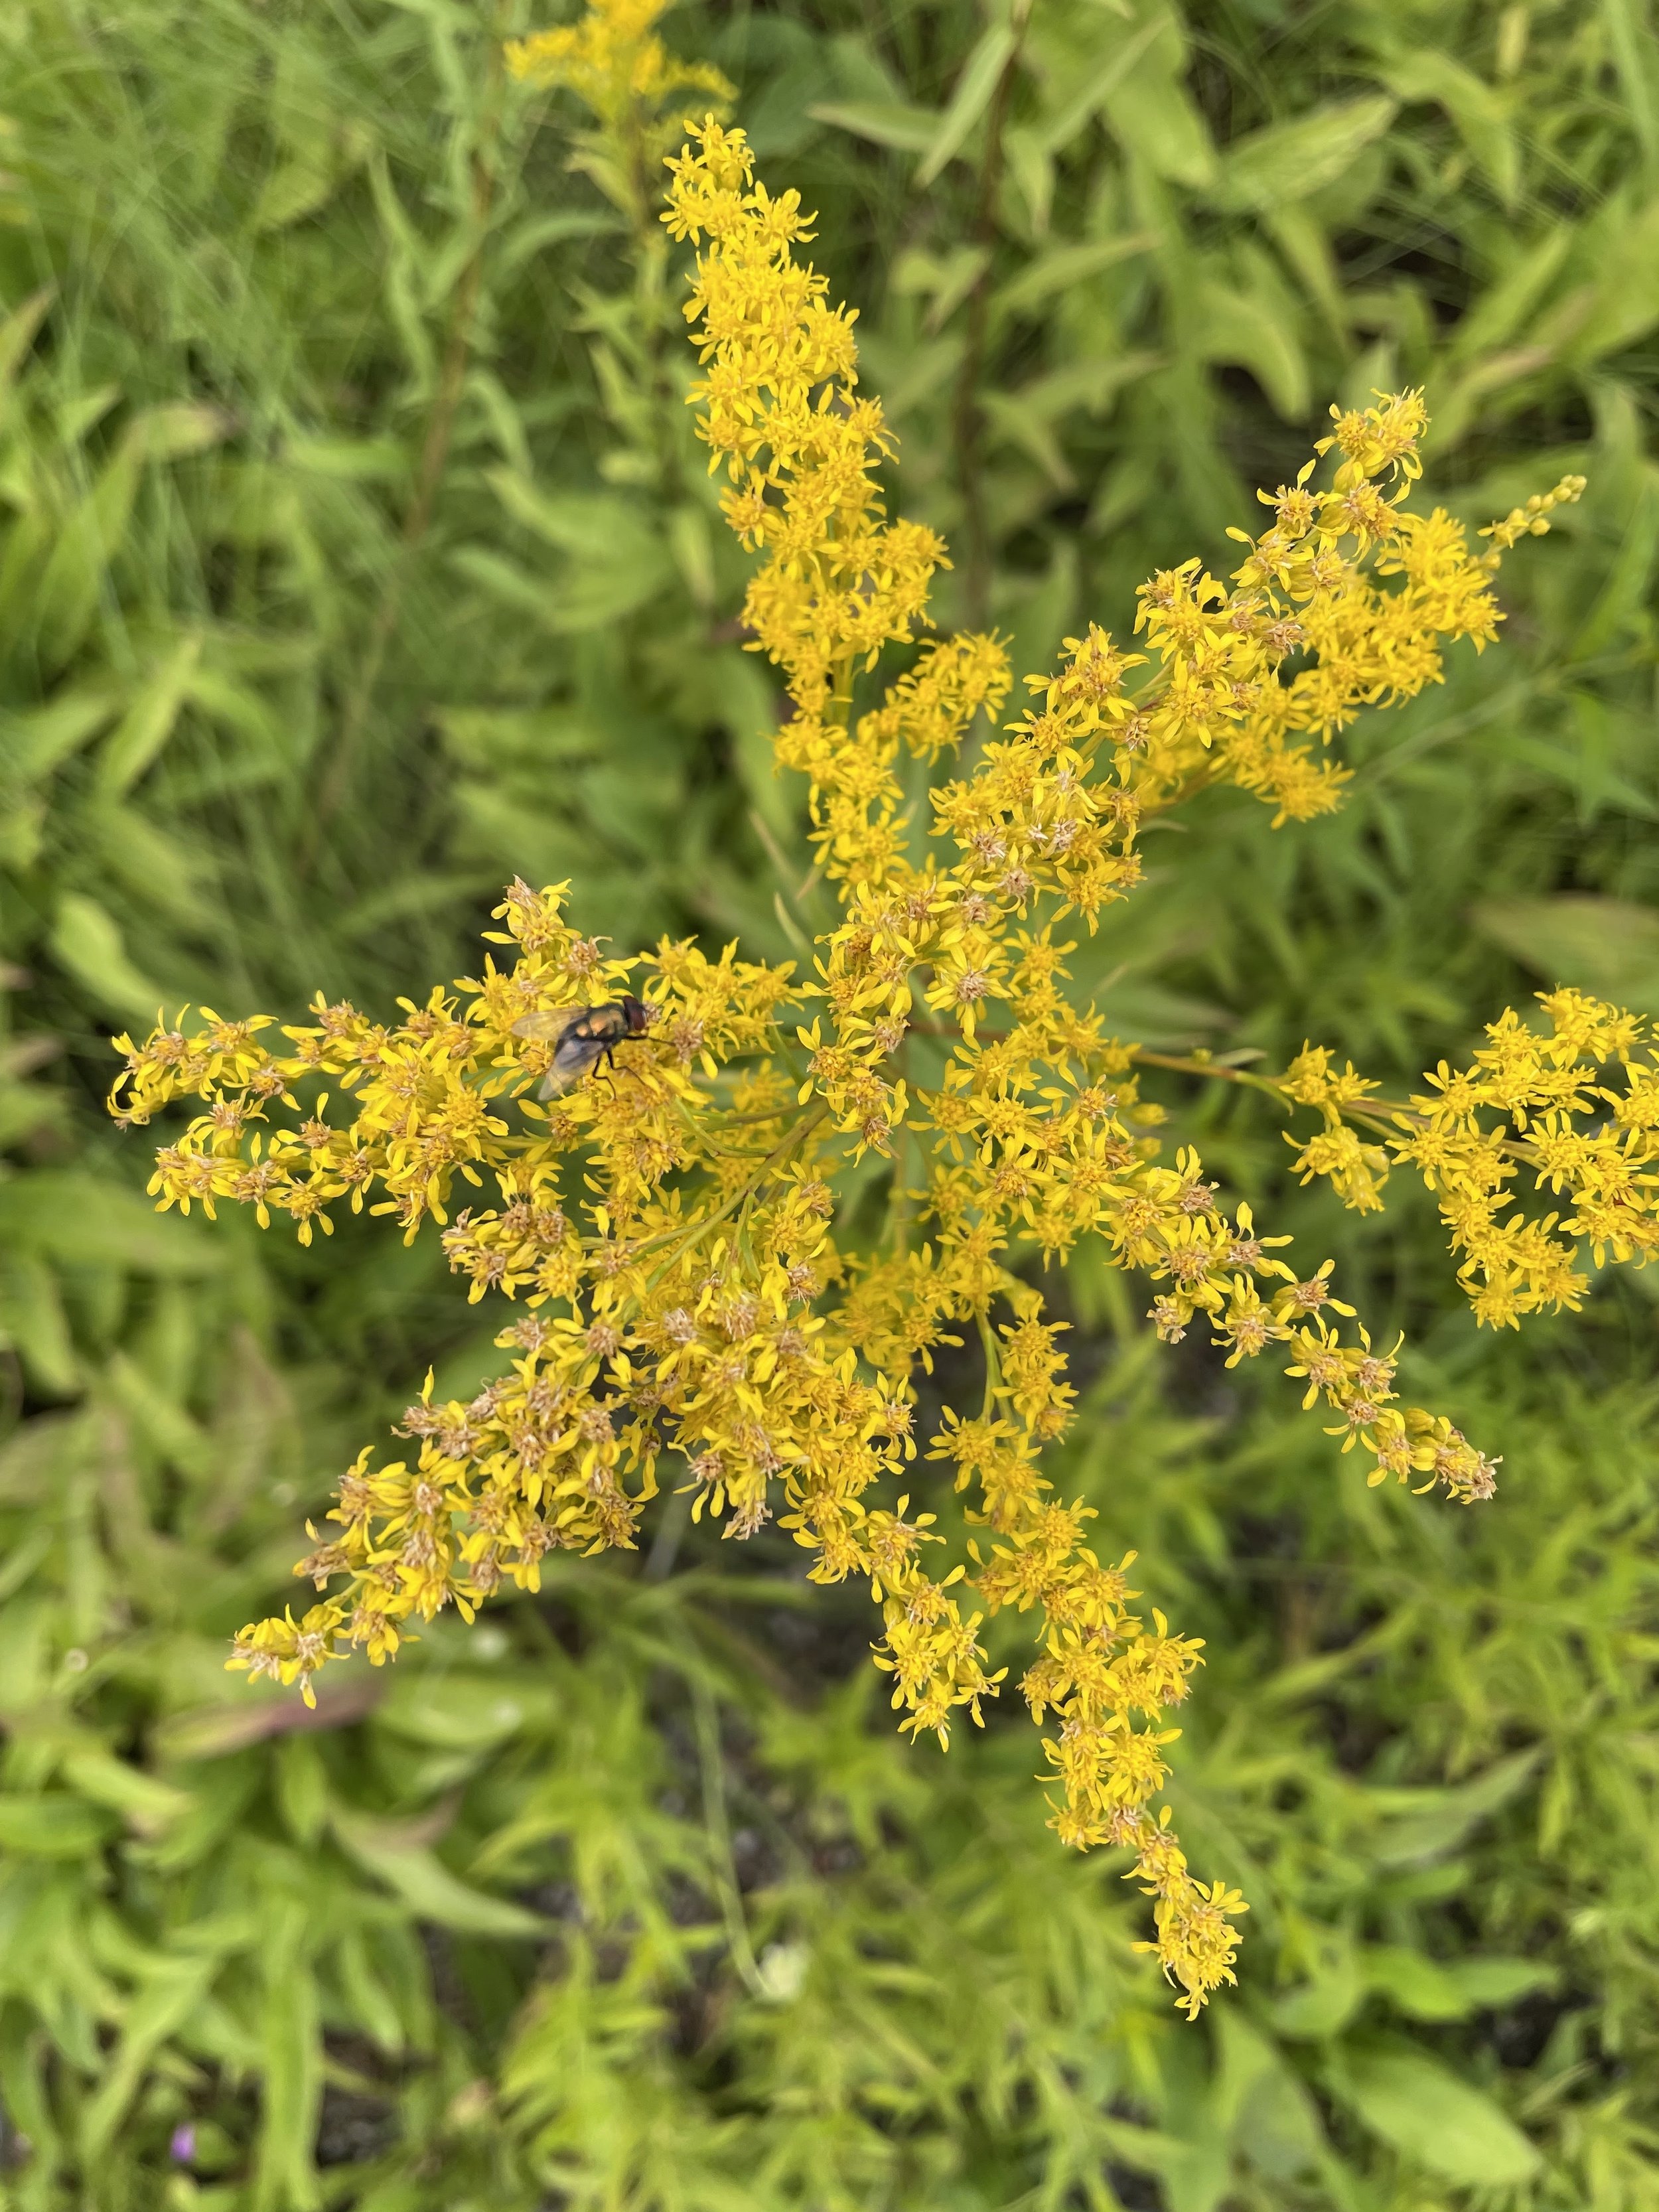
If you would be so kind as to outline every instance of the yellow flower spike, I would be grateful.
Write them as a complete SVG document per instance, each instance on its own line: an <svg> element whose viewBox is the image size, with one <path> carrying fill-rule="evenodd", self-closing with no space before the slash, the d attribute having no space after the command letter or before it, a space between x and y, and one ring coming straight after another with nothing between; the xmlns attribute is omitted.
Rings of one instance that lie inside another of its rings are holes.
<svg viewBox="0 0 1659 2212"><path fill-rule="evenodd" d="M719 70L705 64L681 62L669 53L654 27L671 5L671 0L598 0L581 21L507 42L505 52L509 72L514 78L541 88L568 87L592 109L611 138L623 140L673 94L696 91L724 101L732 97L732 88Z"/></svg>

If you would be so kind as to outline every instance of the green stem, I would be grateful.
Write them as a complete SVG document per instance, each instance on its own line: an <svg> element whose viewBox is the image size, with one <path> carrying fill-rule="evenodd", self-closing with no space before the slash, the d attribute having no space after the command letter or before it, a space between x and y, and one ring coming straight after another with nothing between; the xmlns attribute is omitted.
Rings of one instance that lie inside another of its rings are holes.
<svg viewBox="0 0 1659 2212"><path fill-rule="evenodd" d="M896 1133L894 1163L884 1238L890 1241L896 1255L902 1259L908 1255L911 1201L906 1184L907 1162L910 1139L908 1122L901 1125Z"/></svg>
<svg viewBox="0 0 1659 2212"><path fill-rule="evenodd" d="M644 1579L653 1583L665 1579L672 1571L684 1534L690 1522L691 1486L684 1486L671 1492L658 1520L656 1531L644 1570Z"/></svg>
<svg viewBox="0 0 1659 2212"><path fill-rule="evenodd" d="M714 1109L714 1113L719 1113L721 1133L741 1126L758 1124L783 1119L788 1110L787 1107L740 1114L724 1114Z"/></svg>
<svg viewBox="0 0 1659 2212"><path fill-rule="evenodd" d="M829 1112L827 1103L821 1103L803 1116L760 1165L753 1176L711 1214L692 1223L684 1232L669 1232L680 1237L653 1271L650 1281L653 1286L666 1271L701 1243L708 1234L750 1199L778 1164L788 1157ZM653 1238L639 1249L645 1252L664 1240Z"/></svg>
<svg viewBox="0 0 1659 2212"><path fill-rule="evenodd" d="M750 1940L734 1864L724 1784L723 1758L717 1709L700 1672L689 1668L702 1780L705 1823L712 1846L711 1871L726 1928L733 1963L750 1994L764 1997L766 1991Z"/></svg>
<svg viewBox="0 0 1659 2212"><path fill-rule="evenodd" d="M1289 1109L1305 1103L1294 1098L1283 1080L1218 1064L1201 1057L1168 1055L1135 1047L1130 1055L1135 1065L1145 1065L1251 1087L1267 1094ZM1430 1126L1429 1117L1406 1102L1379 1097L1370 1097L1334 1109L1340 1118L1358 1123L1390 1139L1398 1135L1402 1125L1421 1130ZM1524 1141L1507 1140L1499 1147L1504 1156L1530 1166L1537 1164L1536 1148Z"/></svg>
<svg viewBox="0 0 1659 2212"><path fill-rule="evenodd" d="M1170 1055L1137 1047L1131 1048L1130 1058L1136 1066L1146 1066L1225 1081L1261 1091L1284 1103L1291 1103L1281 1082L1236 1067L1226 1066L1203 1057Z"/></svg>
<svg viewBox="0 0 1659 2212"><path fill-rule="evenodd" d="M1001 1387L1001 1374L1000 1357L988 1313L988 1310L975 1315L986 1363L986 1378L981 1418L982 1421L990 1421L994 1416L996 1399Z"/></svg>

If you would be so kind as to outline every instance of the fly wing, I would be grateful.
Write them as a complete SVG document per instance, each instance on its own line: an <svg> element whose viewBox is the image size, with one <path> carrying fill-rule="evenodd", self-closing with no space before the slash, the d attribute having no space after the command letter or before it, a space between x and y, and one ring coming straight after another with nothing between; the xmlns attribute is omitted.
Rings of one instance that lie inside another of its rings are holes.
<svg viewBox="0 0 1659 2212"><path fill-rule="evenodd" d="M571 1088L586 1071L590 1063L585 1060L568 1066L561 1066L556 1060L538 1088L537 1097L544 1101L550 1100Z"/></svg>
<svg viewBox="0 0 1659 2212"><path fill-rule="evenodd" d="M592 1010L583 1005L530 1013L512 1024L512 1035L529 1040L556 1041L571 1024Z"/></svg>
<svg viewBox="0 0 1659 2212"><path fill-rule="evenodd" d="M550 1099L568 1089L588 1069L602 1048L590 1048L587 1039L568 1035L574 1024L594 1011L587 1006L575 1006L526 1014L513 1025L512 1035L532 1041L555 1042L556 1048L552 1062L536 1094L543 1100Z"/></svg>

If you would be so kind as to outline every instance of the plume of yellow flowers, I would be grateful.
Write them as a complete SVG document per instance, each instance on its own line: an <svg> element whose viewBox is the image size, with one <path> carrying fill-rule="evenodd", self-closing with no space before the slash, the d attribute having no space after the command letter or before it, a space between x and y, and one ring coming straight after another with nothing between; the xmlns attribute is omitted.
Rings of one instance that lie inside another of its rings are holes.
<svg viewBox="0 0 1659 2212"><path fill-rule="evenodd" d="M594 113L603 129L614 135L631 134L641 111L653 111L673 94L698 91L723 101L732 97L732 87L719 70L708 64L683 61L670 52L655 29L671 0L605 0L574 25L557 27L506 43L507 68L514 78L545 88L562 86L574 91Z"/></svg>
<svg viewBox="0 0 1659 2212"><path fill-rule="evenodd" d="M1577 1240L1587 1240L1598 1268L1609 1259L1644 1264L1659 1252L1659 1054L1643 1020L1569 988L1538 994L1548 1030L1527 1026L1512 1010L1491 1024L1470 1067L1455 1072L1444 1060L1426 1079L1430 1091L1398 1104L1376 1097L1377 1085L1348 1069L1334 1077L1323 1050L1306 1048L1276 1088L1287 1098L1321 1109L1326 1127L1297 1153L1304 1180L1323 1174L1354 1208L1377 1206L1390 1153L1414 1166L1437 1198L1462 1282L1480 1324L1516 1327L1525 1313L1578 1308L1588 1285ZM1566 1198L1566 1209L1529 1218L1510 1187L1529 1170L1532 1192ZM1387 1148L1362 1143L1354 1123L1382 1138Z"/></svg>
<svg viewBox="0 0 1659 2212"><path fill-rule="evenodd" d="M1172 1342L1201 1320L1235 1364L1273 1349L1374 1482L1394 1476L1468 1503L1491 1495L1493 1465L1442 1417L1396 1401L1396 1350L1376 1348L1321 1267L1301 1277L1243 1205L1224 1209L1190 1146L1164 1152L1139 1071L1162 1063L1262 1084L1325 1119L1298 1164L1374 1205L1388 1157L1350 1125L1368 1116L1435 1182L1492 1319L1565 1291L1559 1234L1496 1224L1517 1150L1574 1196L1569 1232L1645 1253L1659 1073L1633 1071L1607 1133L1591 1070L1634 1044L1626 1019L1557 994L1549 1040L1505 1017L1475 1070L1400 1110L1310 1048L1281 1079L1164 1059L1119 1041L1066 990L1068 916L1090 927L1139 880L1139 825L1208 781L1227 780L1297 820L1336 804L1343 779L1328 743L1364 707L1407 698L1437 678L1445 640L1493 638L1496 562L1577 480L1498 525L1479 556L1447 515L1407 509L1425 416L1414 392L1335 417L1332 483L1282 488L1228 584L1189 562L1142 588L1133 653L1092 626L975 758L932 792L931 842L918 850L903 815L899 757L949 757L979 717L1004 717L1012 672L993 636L923 637L939 538L886 514L875 476L895 452L878 401L859 392L853 318L796 252L811 235L796 193L769 194L740 132L707 120L669 165L668 230L696 252L688 313L702 369L692 397L732 526L759 555L744 620L789 688L777 757L807 776L817 869L840 902L805 974L677 941L614 959L566 918L563 887L508 889L481 974L383 1024L341 1003L294 1027L200 1012L121 1050L112 1110L137 1125L181 1097L203 1108L159 1154L151 1188L163 1206L238 1201L312 1233L341 1202L392 1217L410 1239L431 1219L473 1299L503 1299L504 1374L468 1404L420 1398L400 1424L401 1457L355 1462L300 1573L318 1601L241 1631L230 1664L300 1685L354 1648L381 1664L414 1624L453 1604L465 1616L506 1583L533 1591L549 1552L629 1547L665 1480L739 1540L776 1515L823 1583L859 1577L882 1613L877 1654L905 1730L939 1739L1001 1687L981 1629L1007 1608L1034 1617L1036 1651L1019 1685L1045 1739L1054 1825L1066 1844L1123 1846L1152 1905L1154 1949L1190 2014L1231 1974L1243 1899L1194 1875L1157 1799L1200 1644L1136 1611L1128 1568L1091 1547L1089 1507L1056 1493L1041 1456L1074 1415L1060 1333L1029 1275L1091 1236L1151 1285L1156 1333ZM538 1018L628 994L647 1010L611 1066L540 1102L558 1044ZM966 1337L982 1349L983 1399L919 1432L919 1374ZM856 1249L841 1212L847 1170L868 1153L890 1164L887 1229L874 1251ZM933 1468L961 1494L971 1536L954 1558L920 1495ZM854 686L890 645L915 647L912 665L856 714ZM655 11L610 4L562 40L568 58Z"/></svg>

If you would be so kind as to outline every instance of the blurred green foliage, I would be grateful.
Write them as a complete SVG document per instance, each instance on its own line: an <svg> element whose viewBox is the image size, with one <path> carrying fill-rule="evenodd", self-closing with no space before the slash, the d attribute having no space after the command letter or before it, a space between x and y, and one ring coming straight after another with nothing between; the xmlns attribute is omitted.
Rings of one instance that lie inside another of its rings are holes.
<svg viewBox="0 0 1659 2212"><path fill-rule="evenodd" d="M313 1717L222 1674L225 1638L283 1593L300 1519L436 1363L446 1395L491 1366L434 1256L344 1234L315 1254L149 1213L143 1152L100 1121L107 1029L182 999L293 1012L317 985L380 1006L472 963L476 927L505 877L572 878L583 921L632 945L672 924L786 953L774 888L799 857L799 795L770 777L771 687L732 626L742 582L689 429L673 267L573 145L574 113L504 81L499 41L532 26L521 0L17 0L0 18L0 2197L22 2212L469 2212L1049 2208L1426 2212L1468 2202L1613 2212L1659 2206L1659 1545L1652 1299L1641 1277L1522 1346L1475 1339L1425 1206L1363 1221L1284 1188L1279 1135L1248 1097L1182 1098L1212 1159L1407 1328L1442 1403L1507 1463L1499 1501L1477 1515L1360 1490L1291 1409L1145 1339L1117 1277L1080 1265L1067 1282L1091 1400L1072 1468L1151 1596L1210 1643L1175 1793L1194 1856L1252 1899L1242 1990L1186 2029L1131 1946L1138 1917L1109 1860L1067 1861L1042 1826L1017 1723L937 1756L890 1735L855 1603L802 1586L785 1546L720 1551L671 1523L641 1561L571 1565L468 1635L444 1622L388 1676L348 1675ZM1307 1036L1409 1078L1540 981L1576 982L1659 1013L1653 572L1659 556L1659 45L1645 0L1051 0L981 13L962 0L734 4L675 15L676 46L726 70L770 182L800 184L903 443L902 500L954 544L940 620L993 619L1031 669L1089 615L1118 627L1152 565L1203 553L1299 459L1328 399L1426 384L1435 495L1476 523L1573 467L1591 492L1504 572L1505 641L1373 734L1346 813L1284 833L1237 794L1195 808L1092 948L1090 976L1126 1035L1291 1054Z"/></svg>

